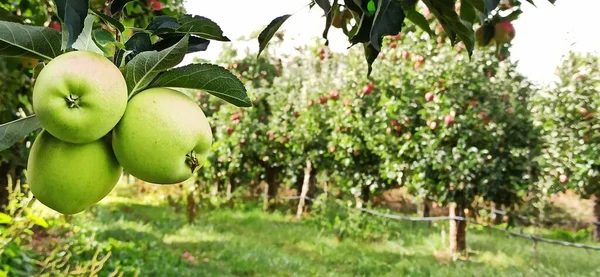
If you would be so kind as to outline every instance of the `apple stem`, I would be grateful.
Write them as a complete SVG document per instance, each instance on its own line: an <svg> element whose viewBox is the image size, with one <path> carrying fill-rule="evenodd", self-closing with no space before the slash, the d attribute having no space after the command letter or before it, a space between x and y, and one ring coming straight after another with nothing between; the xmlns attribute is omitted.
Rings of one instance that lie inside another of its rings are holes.
<svg viewBox="0 0 600 277"><path fill-rule="evenodd" d="M193 151L187 154L186 155L186 163L190 166L192 174L193 172L194 174L195 169L199 167L199 162L197 158L196 159L195 154Z"/></svg>
<svg viewBox="0 0 600 277"><path fill-rule="evenodd" d="M70 109L71 108L75 108L75 107L79 108L79 96L69 95L66 99L67 103Z"/></svg>

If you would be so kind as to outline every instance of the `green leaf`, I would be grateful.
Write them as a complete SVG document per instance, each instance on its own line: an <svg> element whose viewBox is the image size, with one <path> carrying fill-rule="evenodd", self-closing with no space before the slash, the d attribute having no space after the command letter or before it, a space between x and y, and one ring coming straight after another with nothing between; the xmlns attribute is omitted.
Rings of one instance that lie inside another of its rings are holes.
<svg viewBox="0 0 600 277"><path fill-rule="evenodd" d="M0 224L9 224L11 223L13 219L10 215L0 212Z"/></svg>
<svg viewBox="0 0 600 277"><path fill-rule="evenodd" d="M101 12L94 10L90 10L99 17L106 23L114 27L120 31L120 32L124 32L125 30L125 28L123 24L117 20Z"/></svg>
<svg viewBox="0 0 600 277"><path fill-rule="evenodd" d="M223 31L221 29L218 24L207 18L200 16L185 15L178 19L178 23L182 25L176 30L177 33L192 34L200 37L206 39L221 41L230 41L230 39L223 35Z"/></svg>
<svg viewBox="0 0 600 277"><path fill-rule="evenodd" d="M95 43L93 39L92 32L93 25L95 21L96 17L90 13L85 20L85 26L82 32L78 38L72 46L75 49L82 51L87 51L103 55L104 53Z"/></svg>
<svg viewBox="0 0 600 277"><path fill-rule="evenodd" d="M460 18L471 23L473 23L477 21L477 16L475 7L468 1L463 1L461 2L460 11Z"/></svg>
<svg viewBox="0 0 600 277"><path fill-rule="evenodd" d="M265 49L269 42L273 37L282 25L291 15L292 14L287 14L276 18L272 20L266 28L260 33L258 37L259 47L259 51L257 56L260 56L261 52Z"/></svg>
<svg viewBox="0 0 600 277"><path fill-rule="evenodd" d="M454 0L422 0L423 2L436 17L439 21L450 40L453 45L457 42L457 38L464 43L470 57L471 56L475 45L475 37L472 25L468 22L460 19L455 10L454 4Z"/></svg>
<svg viewBox="0 0 600 277"><path fill-rule="evenodd" d="M377 10L375 14L374 21L370 31L370 38L371 46L380 52L381 48L381 44L384 36L389 35L397 35L401 30L405 15L403 9L397 1L393 0L379 0Z"/></svg>
<svg viewBox="0 0 600 277"><path fill-rule="evenodd" d="M417 11L414 8L410 9L405 9L404 12L406 16L406 18L422 29L426 32L431 35L434 33L430 26L428 21L427 20L422 14Z"/></svg>
<svg viewBox="0 0 600 277"><path fill-rule="evenodd" d="M370 32L373 25L373 17L369 16L365 13L363 13L358 29L357 33L350 39L350 43L353 45L360 43L365 43L370 42Z"/></svg>
<svg viewBox="0 0 600 277"><path fill-rule="evenodd" d="M461 1L461 6L466 3L467 4L474 8L479 12L483 14L485 13L485 6L484 1L480 0L465 0Z"/></svg>
<svg viewBox="0 0 600 277"><path fill-rule="evenodd" d="M122 10L125 6L127 4L130 2L135 1L133 0L115 0L111 3L110 8L110 10L112 14L115 14L122 11Z"/></svg>
<svg viewBox="0 0 600 277"><path fill-rule="evenodd" d="M168 16L157 16L150 22L146 28L146 29L154 34L168 32L173 32L178 29L181 25L177 20L176 18Z"/></svg>
<svg viewBox="0 0 600 277"><path fill-rule="evenodd" d="M172 69L160 74L156 80L150 84L150 87L173 87L195 89L203 90L230 103L239 107L251 107L252 105L245 88L242 82L228 70L219 66L211 64L191 64L186 66Z"/></svg>
<svg viewBox="0 0 600 277"><path fill-rule="evenodd" d="M111 43L116 43L115 39L111 33L103 29L96 29L98 30L94 30L93 34L94 40L100 47L104 47Z"/></svg>
<svg viewBox="0 0 600 277"><path fill-rule="evenodd" d="M31 26L10 22L0 21L0 56L16 57L19 56L34 58L46 60L50 60L61 54L61 37L60 33L50 28Z"/></svg>
<svg viewBox="0 0 600 277"><path fill-rule="evenodd" d="M87 17L89 4L88 1L76 0L54 0L57 8L58 15L65 27L67 37L66 44L61 48L64 50L70 48L76 41L79 36L83 31L86 17Z"/></svg>
<svg viewBox="0 0 600 277"><path fill-rule="evenodd" d="M152 42L149 34L141 32L137 32L132 37L127 40L125 44L125 48L129 51L125 58L125 63L129 63L129 61L139 54L146 51L152 51ZM117 60L117 64L121 64L122 57L125 53L123 51L119 51L119 56Z"/></svg>
<svg viewBox="0 0 600 277"><path fill-rule="evenodd" d="M0 125L0 151L7 149L16 143L22 138L26 136L37 129L41 128L41 125L38 119L34 114L30 116Z"/></svg>
<svg viewBox="0 0 600 277"><path fill-rule="evenodd" d="M365 54L365 58L366 60L368 65L368 69L367 76L371 76L370 75L372 71L372 65L377 58L380 51L373 47L371 43L363 43L364 50Z"/></svg>
<svg viewBox="0 0 600 277"><path fill-rule="evenodd" d="M29 212L26 216L27 218L37 225L44 228L48 228L49 226L47 222L42 218L37 216L30 213Z"/></svg>
<svg viewBox="0 0 600 277"><path fill-rule="evenodd" d="M189 36L188 43L188 49L186 53L190 53L202 51L206 51L211 41L205 39L193 36ZM174 35L168 34L170 35L162 35L162 40L159 41L152 46L154 50L160 51L172 46L180 41L185 35L181 35L173 34Z"/></svg>
<svg viewBox="0 0 600 277"><path fill-rule="evenodd" d="M187 51L188 45L188 34L175 45L159 52L155 51L145 51L136 56L126 65L126 70L125 77L131 97L146 87L158 74L179 64L183 59Z"/></svg>
<svg viewBox="0 0 600 277"><path fill-rule="evenodd" d="M332 6L329 1L330 0L314 0L318 6L322 8L324 10L324 14L326 15L329 14L332 8Z"/></svg>
<svg viewBox="0 0 600 277"><path fill-rule="evenodd" d="M322 37L326 40L325 45L329 45L328 34L330 28L332 24L333 19L339 9L338 0L334 0L333 5L334 6L330 7L328 12L326 12L326 23L325 28L323 32ZM328 0L327 3L329 4Z"/></svg>

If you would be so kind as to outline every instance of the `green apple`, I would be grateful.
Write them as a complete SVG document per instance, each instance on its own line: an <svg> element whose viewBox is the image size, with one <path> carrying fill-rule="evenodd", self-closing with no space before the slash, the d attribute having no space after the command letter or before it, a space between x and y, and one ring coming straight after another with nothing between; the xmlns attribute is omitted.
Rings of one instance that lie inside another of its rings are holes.
<svg viewBox="0 0 600 277"><path fill-rule="evenodd" d="M109 133L119 121L125 111L128 99L126 82L120 70L104 56L86 51L74 51L60 55L48 63L41 71L36 80L33 91L33 108L39 119L43 128L56 137L67 142L76 143L88 143L99 139Z"/></svg>
<svg viewBox="0 0 600 277"><path fill-rule="evenodd" d="M130 100L124 115L113 131L113 138L112 143L114 152L119 162L127 172L144 181L157 184L172 184L182 182L190 178L196 169L203 165L208 155L212 142L212 132L208 121L200 107L189 97L178 91L166 88L151 88L139 93Z"/></svg>
<svg viewBox="0 0 600 277"><path fill-rule="evenodd" d="M30 188L34 196L43 204L63 214L74 214L80 212L102 200L116 185L121 175L122 169L115 157L109 143L103 139L98 140L85 144L74 144L60 140L43 130L33 144L28 158L27 177Z"/></svg>

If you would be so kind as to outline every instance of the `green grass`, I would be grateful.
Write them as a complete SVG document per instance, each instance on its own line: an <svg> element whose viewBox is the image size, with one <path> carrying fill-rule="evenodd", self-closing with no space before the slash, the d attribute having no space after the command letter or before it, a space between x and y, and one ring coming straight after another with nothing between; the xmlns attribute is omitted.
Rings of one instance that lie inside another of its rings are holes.
<svg viewBox="0 0 600 277"><path fill-rule="evenodd" d="M243 211L224 208L199 215L195 224L187 224L184 214L175 212L173 208L143 203L124 198L110 197L89 212L76 216L73 224L94 235L96 240L113 254L103 272L108 273L118 268L128 276L132 276L137 271L140 276L600 276L600 252L543 244L538 245L537 258L533 253L533 242L509 237L492 231L469 229L467 239L471 253L468 260L460 260L447 264L437 259L434 252L447 248L442 241L442 225L429 226L425 223L392 222L381 228L392 235L389 240L370 241L351 237L339 241L333 231L323 230L309 220L294 222L291 215L279 213L268 214L256 209ZM181 256L187 251L198 259L194 262L190 262Z"/></svg>

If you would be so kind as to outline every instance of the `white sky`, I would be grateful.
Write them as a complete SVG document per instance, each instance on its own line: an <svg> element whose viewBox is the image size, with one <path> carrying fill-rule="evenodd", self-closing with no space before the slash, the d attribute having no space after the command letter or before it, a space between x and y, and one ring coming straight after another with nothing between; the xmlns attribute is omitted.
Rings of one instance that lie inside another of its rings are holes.
<svg viewBox="0 0 600 277"><path fill-rule="evenodd" d="M512 59L519 62L519 71L536 81L547 82L555 80L554 71L562 56L570 50L600 53L600 33L594 23L600 6L600 0L558 0L555 6L544 0L535 0L537 8L525 2L523 6L524 12L518 20L513 23L516 30L516 36L513 42ZM241 36L247 36L267 25L273 18L288 13L296 13L281 27L285 32L286 41L283 51L297 45L313 43L315 38L321 37L324 23L323 12L317 6L309 11L307 5L310 0L187 0L185 5L188 13L205 16L211 19L220 25L235 47L257 49L258 45L256 39L248 42L237 40ZM332 28L329 35L331 51L343 52L349 45L342 32L338 29ZM190 63L195 56L213 61L219 54L222 43L212 41L208 51L187 56L183 63Z"/></svg>

